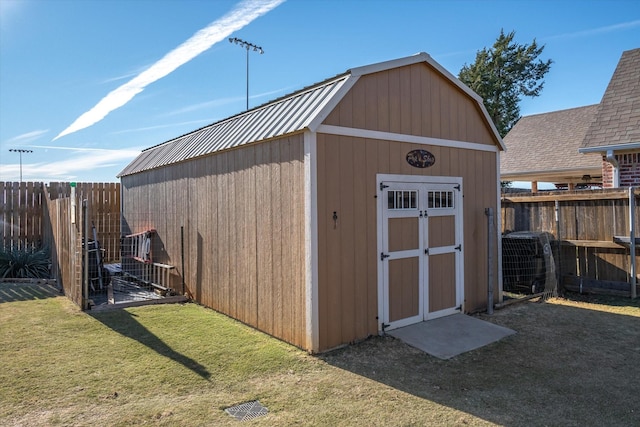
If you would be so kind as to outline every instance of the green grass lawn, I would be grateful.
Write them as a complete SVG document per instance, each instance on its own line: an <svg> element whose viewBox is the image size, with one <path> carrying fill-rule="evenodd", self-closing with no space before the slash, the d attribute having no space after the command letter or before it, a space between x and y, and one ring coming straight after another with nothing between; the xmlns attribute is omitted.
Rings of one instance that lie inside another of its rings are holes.
<svg viewBox="0 0 640 427"><path fill-rule="evenodd" d="M298 350L205 308L193 304L153 306L90 314L82 313L63 297L0 304L0 357L3 367L0 374L0 424L37 425L84 425L94 423L101 425L116 425L149 423L183 425L220 424L231 420L221 409L248 400L261 399L269 401L269 392L259 385L275 380L285 381L318 368L317 361Z"/></svg>
<svg viewBox="0 0 640 427"><path fill-rule="evenodd" d="M159 305L96 313L83 313L64 297L28 292L26 298L1 298L16 293L10 288L27 286L0 283L0 426L164 425L187 426L238 425L223 408L255 399L270 409L268 415L242 424L261 425L360 425L364 426L427 425L640 425L638 369L640 365L640 305L558 300L547 303L528 302L497 311L493 317L483 318L517 330L517 334L497 343L446 361L436 359L389 337L379 337L320 356L312 356L213 311L194 304Z"/></svg>

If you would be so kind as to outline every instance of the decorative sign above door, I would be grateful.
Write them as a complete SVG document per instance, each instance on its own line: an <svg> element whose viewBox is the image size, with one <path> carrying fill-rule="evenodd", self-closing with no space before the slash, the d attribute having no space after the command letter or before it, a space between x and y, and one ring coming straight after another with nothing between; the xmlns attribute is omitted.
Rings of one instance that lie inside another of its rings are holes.
<svg viewBox="0 0 640 427"><path fill-rule="evenodd" d="M426 168L431 166L435 164L435 156L427 150L420 149L416 150L413 150L408 153L406 157L407 162L413 167L422 168Z"/></svg>

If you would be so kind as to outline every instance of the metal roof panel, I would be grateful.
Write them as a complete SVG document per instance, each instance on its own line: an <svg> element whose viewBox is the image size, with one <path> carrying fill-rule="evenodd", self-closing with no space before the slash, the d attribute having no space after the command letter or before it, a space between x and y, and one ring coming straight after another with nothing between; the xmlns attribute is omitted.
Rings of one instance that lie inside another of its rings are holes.
<svg viewBox="0 0 640 427"><path fill-rule="evenodd" d="M325 103L334 95L339 92L340 87L348 80L350 74L343 74L308 88L237 115L212 124L145 150L124 169L118 176L124 176L210 154L219 151L300 131L310 122L318 110L318 105Z"/></svg>

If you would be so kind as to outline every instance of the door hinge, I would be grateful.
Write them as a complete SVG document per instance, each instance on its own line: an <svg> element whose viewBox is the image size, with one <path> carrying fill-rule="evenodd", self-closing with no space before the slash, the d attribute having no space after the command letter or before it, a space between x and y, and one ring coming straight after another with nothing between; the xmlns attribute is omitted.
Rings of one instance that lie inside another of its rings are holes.
<svg viewBox="0 0 640 427"><path fill-rule="evenodd" d="M454 189L458 190L459 192L461 188L462 187L458 184L454 186Z"/></svg>
<svg viewBox="0 0 640 427"><path fill-rule="evenodd" d="M390 326L389 324L385 324L384 322L381 323L382 331L384 332L386 328Z"/></svg>
<svg viewBox="0 0 640 427"><path fill-rule="evenodd" d="M429 251L429 250L427 247L424 251L424 254L427 255L428 255Z"/></svg>
<svg viewBox="0 0 640 427"><path fill-rule="evenodd" d="M460 244L454 248L457 249L455 250L461 251L461 244Z"/></svg>
<svg viewBox="0 0 640 427"><path fill-rule="evenodd" d="M390 186L386 185L382 182L380 182L380 191L383 191L384 189L389 187Z"/></svg>
<svg viewBox="0 0 640 427"><path fill-rule="evenodd" d="M380 255L380 260L383 261L384 261L384 259L389 257L391 255L386 254L385 255L382 251Z"/></svg>

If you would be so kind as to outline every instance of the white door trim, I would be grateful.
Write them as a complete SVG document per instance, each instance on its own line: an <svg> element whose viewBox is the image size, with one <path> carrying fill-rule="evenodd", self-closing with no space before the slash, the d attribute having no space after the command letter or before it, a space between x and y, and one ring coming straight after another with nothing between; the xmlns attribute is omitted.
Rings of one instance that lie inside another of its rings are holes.
<svg viewBox="0 0 640 427"><path fill-rule="evenodd" d="M456 285L456 305L452 308L430 313L428 311L428 289L420 285L420 312L423 320L434 318L463 311L464 291L464 232L463 228L464 214L462 191L462 177L426 176L387 174L376 174L377 206L377 255L381 257L389 243L385 241L384 222L389 216L383 214L385 201L382 195L384 191L383 184L388 182L407 184L414 183L428 185L448 184L460 187L460 193L456 199L455 231L457 242L461 242L461 247L456 256L456 274L458 278ZM383 333L383 323L389 318L388 305L385 301L388 291L385 281L385 261L380 261L378 265L378 332ZM430 255L455 251L457 245L434 248ZM394 322L394 327L405 326L417 322L413 317L404 321L404 319ZM424 280L428 280L427 276Z"/></svg>

